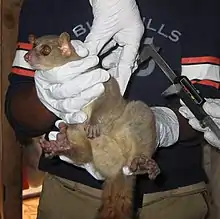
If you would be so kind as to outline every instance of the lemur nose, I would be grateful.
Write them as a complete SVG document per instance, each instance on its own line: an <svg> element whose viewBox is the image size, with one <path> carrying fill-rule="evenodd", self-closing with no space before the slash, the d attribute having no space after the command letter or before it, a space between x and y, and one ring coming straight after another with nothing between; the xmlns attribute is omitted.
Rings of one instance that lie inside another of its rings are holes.
<svg viewBox="0 0 220 219"><path fill-rule="evenodd" d="M28 62L30 61L30 53L28 51L24 56L25 61Z"/></svg>

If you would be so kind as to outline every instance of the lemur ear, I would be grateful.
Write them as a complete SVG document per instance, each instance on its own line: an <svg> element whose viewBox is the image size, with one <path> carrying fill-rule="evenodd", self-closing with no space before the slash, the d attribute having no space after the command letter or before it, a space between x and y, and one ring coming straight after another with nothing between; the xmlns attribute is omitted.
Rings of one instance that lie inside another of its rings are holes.
<svg viewBox="0 0 220 219"><path fill-rule="evenodd" d="M36 42L36 38L38 38L33 34L29 34L28 39L29 43L33 44L33 46Z"/></svg>
<svg viewBox="0 0 220 219"><path fill-rule="evenodd" d="M62 40L65 41L70 42L70 35L66 32L62 32L64 33L61 33L59 37L62 42Z"/></svg>
<svg viewBox="0 0 220 219"><path fill-rule="evenodd" d="M71 42L70 35L68 33L64 32L60 34L59 39L59 47L62 53L62 55L67 56L71 56L75 50L71 44L70 40Z"/></svg>

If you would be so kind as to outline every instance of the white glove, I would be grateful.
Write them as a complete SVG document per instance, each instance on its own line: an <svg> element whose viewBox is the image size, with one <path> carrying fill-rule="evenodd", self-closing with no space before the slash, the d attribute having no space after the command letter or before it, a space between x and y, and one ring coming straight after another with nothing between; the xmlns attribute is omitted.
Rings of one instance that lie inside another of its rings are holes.
<svg viewBox="0 0 220 219"><path fill-rule="evenodd" d="M46 71L36 71L35 76L35 82L38 96L42 103L52 112L57 116L62 119L68 123L81 123L85 121L87 117L85 113L81 111L82 108L102 94L104 90L103 82L107 81L110 77L108 72L102 69L98 68L91 70L91 68L96 67L99 61L98 57L94 55L90 56L88 50L84 47L82 42L77 40L71 42L76 49L76 51L83 59L71 62L59 67Z"/></svg>
<svg viewBox="0 0 220 219"><path fill-rule="evenodd" d="M94 18L90 33L88 35L85 41L87 48L90 50L91 54L98 54L109 41L110 39L110 44L107 45L108 48L117 44L121 47L120 53L120 57L119 61L116 66L112 66L111 73L116 78L120 77L118 80L121 91L123 95L131 75L134 70L135 61L139 47L141 38L142 38L144 31L144 26L135 0L90 0L91 6L92 4Z"/></svg>
<svg viewBox="0 0 220 219"><path fill-rule="evenodd" d="M204 132L204 137L208 143L215 147L220 149L220 141L215 135L209 128L203 128L201 127L199 122L192 113L187 106L186 107L182 101L181 102L182 106L180 107L179 111L185 118L189 120L189 124L196 130L202 132ZM220 99L215 99L207 98L205 104L204 102L203 108L206 112L207 114L211 116L215 123L220 127Z"/></svg>

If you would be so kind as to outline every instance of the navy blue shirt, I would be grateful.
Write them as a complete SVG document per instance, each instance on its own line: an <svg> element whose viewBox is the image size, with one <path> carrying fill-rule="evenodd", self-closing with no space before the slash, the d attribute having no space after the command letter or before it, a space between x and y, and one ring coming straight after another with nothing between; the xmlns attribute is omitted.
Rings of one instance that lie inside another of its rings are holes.
<svg viewBox="0 0 220 219"><path fill-rule="evenodd" d="M151 43L162 48L161 54L178 75L181 71L181 65L184 59L189 64L189 58L194 58L207 56L220 58L218 52L209 48L213 48L216 42L208 46L206 41L200 42L199 37L203 39L209 37L200 23L206 21L202 14L203 2L197 5L197 1L183 1L167 0L163 1L155 0L151 1L143 0L137 0L146 28L146 34L143 38L143 43ZM18 42L23 43L27 43L29 34L34 34L38 36L49 34L59 34L64 31L69 33L73 39L77 39L84 40L90 30L93 18L89 0L82 0L78 1L68 0L64 1L58 0L25 0L21 11ZM140 186L145 193L162 191L192 184L206 180L206 177L202 167L202 149L200 146L201 141L196 138L182 142L180 141L174 145L168 148L159 148L155 155L155 158L159 165L162 171L161 177L155 181L148 180L147 176L141 176L141 181ZM152 59L150 61L144 68L140 69L133 75L126 93L126 97L131 100L141 100L152 106L167 106L171 103L160 95L170 84L170 83ZM96 180L84 170L73 166L62 161L56 158L50 160L42 157L40 163L40 169L62 177L89 185L97 188L101 188L102 182ZM11 87L18 82L33 81L33 77L21 76L13 73L13 70L9 77ZM202 44L205 50L201 49ZM217 10L212 12L217 14ZM6 111L9 116L10 112Z"/></svg>

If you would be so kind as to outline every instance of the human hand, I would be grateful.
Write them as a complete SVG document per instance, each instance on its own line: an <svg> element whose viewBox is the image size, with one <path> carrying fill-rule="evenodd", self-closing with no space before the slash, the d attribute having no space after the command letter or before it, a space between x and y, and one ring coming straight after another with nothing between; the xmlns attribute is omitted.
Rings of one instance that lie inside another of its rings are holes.
<svg viewBox="0 0 220 219"><path fill-rule="evenodd" d="M111 75L118 79L119 85L121 89L121 93L123 94L125 90L130 77L134 70L135 66L135 62L137 55L141 39L143 35L144 31L144 26L135 0L90 0L93 10L94 18L91 30L85 41L87 47L92 54L98 54L102 49L106 50L111 48L117 44L119 45L119 49L115 51L119 54L118 55L119 59L117 63L113 62L116 65L112 65L110 71L109 71ZM108 60L111 61L112 56L109 56Z"/></svg>
<svg viewBox="0 0 220 219"><path fill-rule="evenodd" d="M180 107L179 111L185 118L189 120L188 123L196 130L204 133L204 137L208 143L215 147L220 148L220 139L218 139L212 131L208 128L202 128L199 122L192 113L186 105L181 101L182 106ZM204 102L203 108L206 112L209 116L210 115L218 127L220 127L220 99L215 99L207 98L205 104Z"/></svg>

